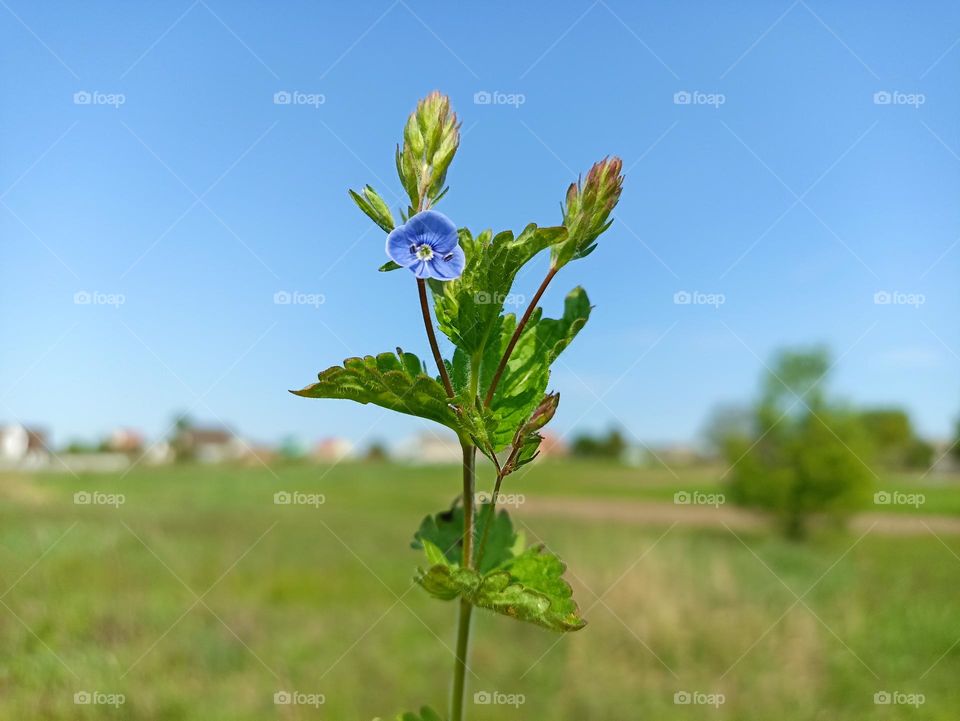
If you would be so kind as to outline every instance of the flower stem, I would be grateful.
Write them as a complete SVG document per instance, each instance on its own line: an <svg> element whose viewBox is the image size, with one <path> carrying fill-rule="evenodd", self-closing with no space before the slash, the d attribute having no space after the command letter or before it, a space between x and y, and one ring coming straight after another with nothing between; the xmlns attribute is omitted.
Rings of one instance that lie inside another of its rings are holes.
<svg viewBox="0 0 960 721"><path fill-rule="evenodd" d="M466 672L472 610L472 604L461 598L459 606L456 652L450 710L450 721L463 721L463 713ZM462 566L466 568L472 567L474 523L473 503L475 480L475 447L467 441L461 441L463 456L463 484L464 528Z"/></svg>
<svg viewBox="0 0 960 721"><path fill-rule="evenodd" d="M495 391L512 353L524 329L547 287L559 269L552 265L537 290L518 324L498 365L485 398L485 406L490 407Z"/></svg>
<svg viewBox="0 0 960 721"><path fill-rule="evenodd" d="M455 394L442 357L440 353L436 337L430 315L425 280L418 278L417 281L421 308L425 329L434 359L437 365L439 373L448 396L452 398Z"/></svg>

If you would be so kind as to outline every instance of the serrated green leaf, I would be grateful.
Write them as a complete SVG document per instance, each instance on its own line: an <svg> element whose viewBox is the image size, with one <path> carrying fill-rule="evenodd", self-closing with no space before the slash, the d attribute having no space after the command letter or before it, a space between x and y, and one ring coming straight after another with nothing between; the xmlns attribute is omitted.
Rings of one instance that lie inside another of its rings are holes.
<svg viewBox="0 0 960 721"><path fill-rule="evenodd" d="M460 244L466 256L464 273L458 279L446 282L431 281L434 297L434 308L438 325L444 334L467 356L482 352L497 322L518 271L540 252L563 240L567 231L562 227L539 227L531 223L516 238L510 230L494 235L488 230L474 238L467 229L460 230Z"/></svg>
<svg viewBox="0 0 960 721"><path fill-rule="evenodd" d="M422 361L416 355L398 350L397 354L385 353L375 356L346 358L342 366L334 366L321 372L317 382L302 389L289 392L303 397L345 399L364 404L372 404L391 410L435 421L460 432L458 419L440 382L425 373Z"/></svg>
<svg viewBox="0 0 960 721"><path fill-rule="evenodd" d="M526 422L543 399L550 380L550 366L568 345L587 322L592 308L585 291L578 286L565 297L563 316L558 319L544 318L542 308L538 307L532 314L511 355L491 402L492 418L482 418L483 426L494 449L498 452L513 442L517 429ZM481 388L488 388L494 371L516 327L516 319L512 314L502 317L496 328L500 342L488 344L482 365ZM479 422L475 412L465 413L464 423L475 429Z"/></svg>
<svg viewBox="0 0 960 721"><path fill-rule="evenodd" d="M572 589L563 577L565 566L558 556L546 551L543 546L536 546L519 555L502 567L485 574L448 563L435 564L425 571L421 571L415 580L429 593L442 600L452 600L459 597L478 607L553 630L565 632L578 630L587 624L572 597Z"/></svg>
<svg viewBox="0 0 960 721"><path fill-rule="evenodd" d="M443 563L460 564L463 554L464 510L458 499L450 509L424 518L411 543L412 548L424 550L432 566ZM474 563L476 563L486 524L492 523L479 566L481 573L491 571L513 559L522 549L522 539L516 531L506 510L501 510L495 514L489 503L479 503L476 512L477 521L474 527Z"/></svg>

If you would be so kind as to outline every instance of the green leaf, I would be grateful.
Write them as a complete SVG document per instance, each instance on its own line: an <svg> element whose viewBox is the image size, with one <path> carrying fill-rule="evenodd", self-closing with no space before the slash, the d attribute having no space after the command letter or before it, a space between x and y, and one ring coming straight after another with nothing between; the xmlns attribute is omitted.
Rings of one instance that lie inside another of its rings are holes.
<svg viewBox="0 0 960 721"><path fill-rule="evenodd" d="M318 377L318 382L290 393L309 398L324 398L345 399L364 404L372 404L391 410L435 421L459 432L458 419L440 382L426 373L422 362L416 355L397 349L397 354L385 353L373 356L347 358L341 366L334 366L321 372Z"/></svg>
<svg viewBox="0 0 960 721"><path fill-rule="evenodd" d="M412 548L424 550L432 566L443 563L460 564L463 554L464 510L458 498L448 510L424 518L411 543ZM522 535L516 531L506 509L494 514L492 506L487 503L478 503L477 521L475 525L474 562L475 564L486 524L492 523L479 567L482 573L491 571L513 559L524 545Z"/></svg>
<svg viewBox="0 0 960 721"><path fill-rule="evenodd" d="M475 606L556 631L566 632L578 630L587 624L572 597L572 589L563 577L565 565L557 556L545 550L543 546L536 546L519 555L502 567L485 574L448 563L435 564L425 571L421 570L416 580L428 593L442 600L452 600L460 596Z"/></svg>
<svg viewBox="0 0 960 721"><path fill-rule="evenodd" d="M469 357L482 352L497 323L518 271L539 253L566 238L566 229L559 227L540 228L531 223L516 238L510 230L494 235L488 229L475 238L465 229L460 230L460 244L466 256L466 266L460 278L448 282L431 281L437 324L458 349Z"/></svg>
<svg viewBox="0 0 960 721"><path fill-rule="evenodd" d="M542 308L538 307L532 314L511 355L491 402L492 418L484 419L484 426L494 449L498 452L513 442L517 429L527 421L543 400L550 379L550 366L568 345L587 322L592 309L586 292L578 286L565 297L563 317L556 319L543 317ZM516 318L512 314L504 316L498 326L499 342L489 344L482 363L481 388L489 388L494 371L516 327ZM465 422L473 428L478 424L475 412L465 413Z"/></svg>
<svg viewBox="0 0 960 721"><path fill-rule="evenodd" d="M390 260L378 268L378 271L383 272L387 272L404 268L400 265L394 261Z"/></svg>
<svg viewBox="0 0 960 721"><path fill-rule="evenodd" d="M352 190L348 191L351 197L360 209L381 228L388 233L394 229L395 223L391 212L387 204L371 186L367 184L362 191L362 195Z"/></svg>

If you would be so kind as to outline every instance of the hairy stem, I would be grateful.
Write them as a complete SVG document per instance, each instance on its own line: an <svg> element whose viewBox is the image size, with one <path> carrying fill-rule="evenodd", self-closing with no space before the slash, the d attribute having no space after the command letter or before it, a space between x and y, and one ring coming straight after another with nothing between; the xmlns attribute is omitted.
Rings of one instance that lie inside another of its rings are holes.
<svg viewBox="0 0 960 721"><path fill-rule="evenodd" d="M483 530L476 555L476 561L478 568L481 563L496 511L496 505L504 475L499 472L497 478L490 503L490 509L485 518Z"/></svg>
<svg viewBox="0 0 960 721"><path fill-rule="evenodd" d="M448 396L452 398L455 394L445 365L441 356L431 318L427 296L426 285L425 280L418 278L417 280L421 309L425 328L431 350L444 386Z"/></svg>
<svg viewBox="0 0 960 721"><path fill-rule="evenodd" d="M530 317L550 282L559 270L552 265L537 290L517 326L498 365L485 398L485 404L488 408L492 401L498 384L514 349Z"/></svg>
<svg viewBox="0 0 960 721"><path fill-rule="evenodd" d="M472 605L461 598L459 606L456 652L451 700L450 721L462 721L470 628ZM463 455L463 484L464 528L462 566L467 568L472 567L474 523L473 503L475 482L475 447L468 442L461 440Z"/></svg>
<svg viewBox="0 0 960 721"><path fill-rule="evenodd" d="M456 660L454 672L450 717L450 721L462 721L465 690L465 679L467 667L467 658L472 610L472 605L461 598L459 605L458 625L456 651Z"/></svg>

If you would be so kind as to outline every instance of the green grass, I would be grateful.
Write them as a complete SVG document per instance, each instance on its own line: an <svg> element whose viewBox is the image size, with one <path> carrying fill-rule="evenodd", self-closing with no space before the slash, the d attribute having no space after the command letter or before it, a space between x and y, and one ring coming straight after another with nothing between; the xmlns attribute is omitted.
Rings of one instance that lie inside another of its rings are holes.
<svg viewBox="0 0 960 721"><path fill-rule="evenodd" d="M368 721L427 703L445 707L452 657L455 607L429 598L410 581L420 557L407 544L422 515L446 506L459 487L455 469L354 464L335 467L279 466L277 479L264 469L194 468L138 469L128 476L0 475L0 719L123 719L235 721L272 718ZM772 534L640 525L525 515L523 507L514 513L530 541L543 538L569 562L569 576L590 626L566 637L481 612L475 625L470 690L525 695L521 708L468 704L471 721L510 719L618 721L637 718L751 720L955 719L960 703L960 606L958 599L960 536L902 536L819 534L806 544L789 543ZM527 494L669 501L676 490L715 489L717 470L685 470L679 481L669 474L599 464L537 464L510 490ZM928 500L919 512L960 513L956 486L925 486ZM318 508L275 506L272 495L279 489L323 493L327 502ZM882 690L923 693L927 701L917 709L873 705L873 694ZM81 689L126 694L121 708L73 705L73 694ZM273 705L273 693L285 689L326 695L321 708ZM723 693L727 701L717 709L673 704L676 691ZM72 504L78 490L126 494L120 509ZM909 489L917 482L895 478L883 488Z"/></svg>

